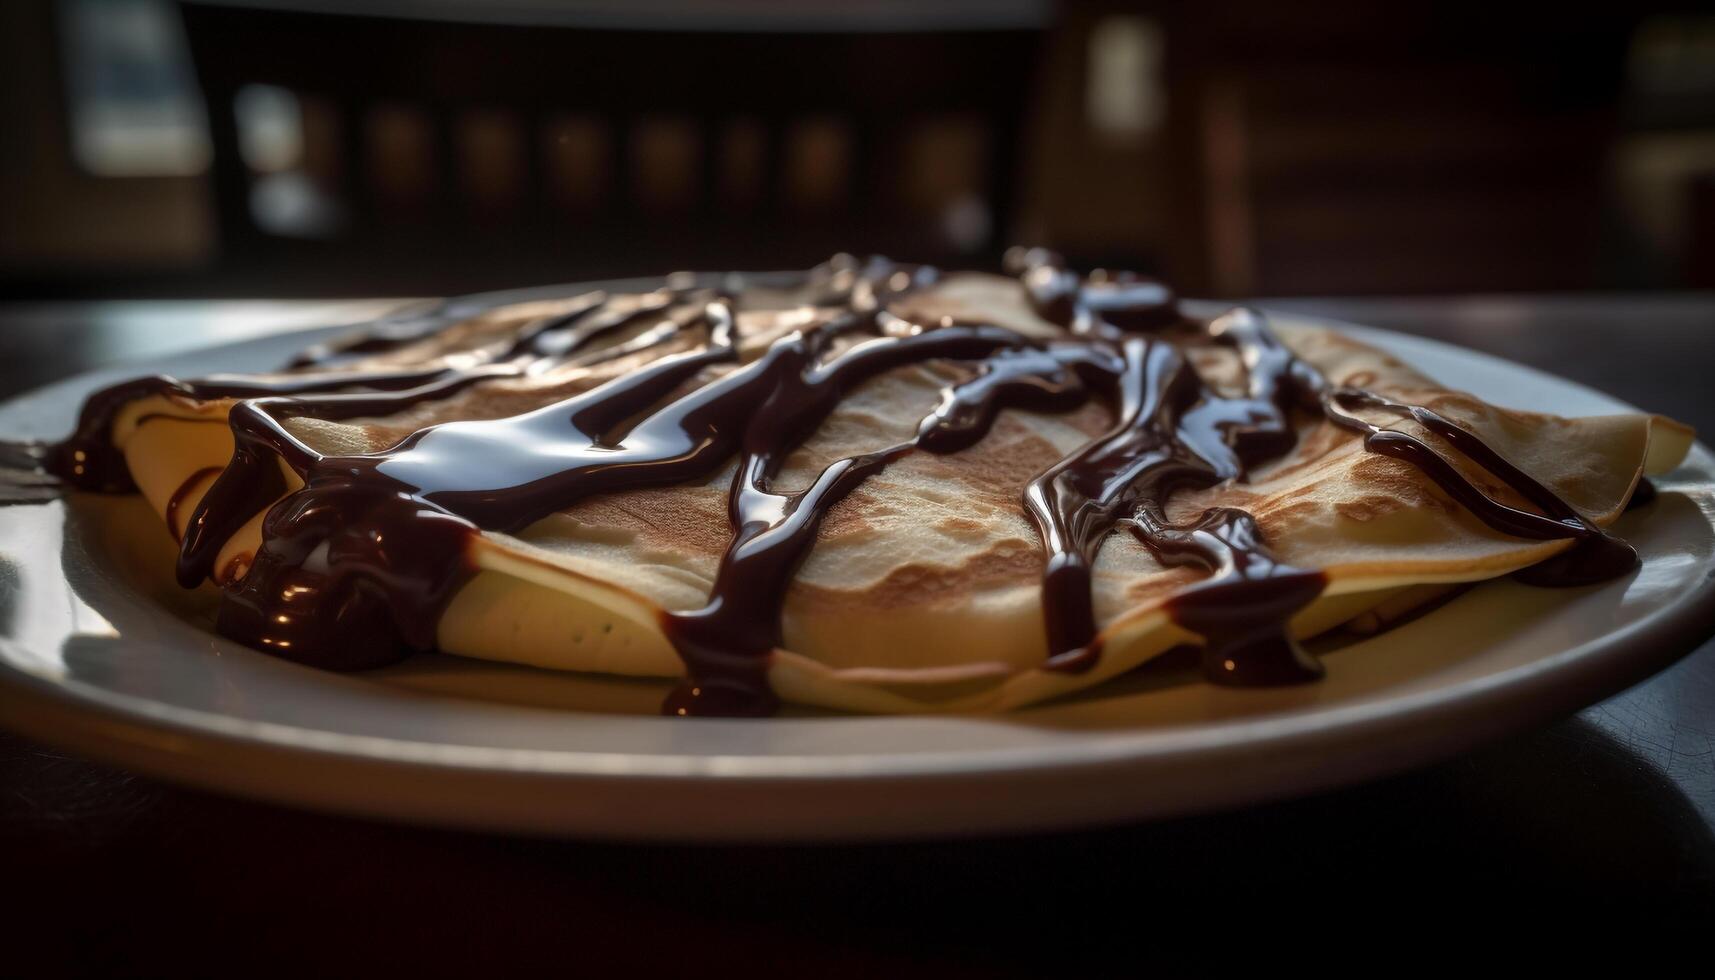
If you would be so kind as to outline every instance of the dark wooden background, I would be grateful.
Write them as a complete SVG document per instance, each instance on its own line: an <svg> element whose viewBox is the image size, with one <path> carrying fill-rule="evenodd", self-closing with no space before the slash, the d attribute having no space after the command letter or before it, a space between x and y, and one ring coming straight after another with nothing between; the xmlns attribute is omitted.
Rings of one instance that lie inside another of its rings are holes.
<svg viewBox="0 0 1715 980"><path fill-rule="evenodd" d="M834 249L890 251L913 261L983 264L1014 242L1054 246L1080 264L1162 271L1190 294L1228 296L1700 287L1715 285L1715 81L1698 61L1714 22L1680 3L1563 6L1553 11L1470 0L1328 1L1309 9L1258 0L1022 0L878 5L820 3L808 14L788 4L662 0L580 24L577 5L435 2L433 11L465 20L404 19L392 0L195 0L170 18L212 142L203 173L102 178L77 162L67 80L75 66L64 0L13 0L0 14L0 208L0 296L444 294L684 267L804 268ZM242 155L234 100L256 83L295 93L303 147L278 173ZM256 201L293 187L328 209L326 226L286 233L258 226ZM1090 106L1115 83L1154 107L1137 130L1106 129ZM1130 72L1105 82L1099 50L1126 37ZM827 14L844 9L864 30L826 30Z"/></svg>

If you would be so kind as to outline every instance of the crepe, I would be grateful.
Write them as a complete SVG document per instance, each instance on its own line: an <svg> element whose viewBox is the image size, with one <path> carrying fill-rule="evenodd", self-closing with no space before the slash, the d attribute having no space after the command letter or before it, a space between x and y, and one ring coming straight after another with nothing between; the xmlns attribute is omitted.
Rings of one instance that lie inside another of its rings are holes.
<svg viewBox="0 0 1715 980"><path fill-rule="evenodd" d="M1090 669L1074 672L1048 667L1042 596L1044 547L1020 500L1028 482L1115 425L1113 406L1094 398L1071 412L1002 411L982 440L958 453L905 452L829 509L783 597L781 644L766 661L767 684L784 701L859 712L1002 712L1102 683L1178 646L1202 641L1169 613L1170 601L1208 574L1198 567L1168 565L1132 533L1108 534L1094 564L1091 588L1101 656ZM676 678L687 670L661 615L703 607L731 537L727 497L737 463L730 459L701 479L584 498L511 534L487 530L471 539L465 558L477 569L446 602L432 634L442 652L559 670ZM1317 413L1294 412L1295 446L1240 479L1170 495L1166 518L1186 525L1214 507L1247 510L1280 561L1327 576L1320 597L1291 617L1292 633L1307 638L1354 619L1373 625L1446 585L1503 576L1570 548L1573 540L1531 540L1498 533L1411 464L1366 450L1360 437ZM1328 329L1275 325L1290 352L1333 382L1432 409L1482 440L1600 527L1618 517L1643 475L1671 471L1691 446L1692 431L1663 417L1640 414L1574 419L1503 409L1429 380L1391 356ZM649 312L564 361L516 376L497 377L383 416L334 421L292 417L283 424L320 453L376 454L439 422L511 417L546 406L707 343L694 324L707 295L661 294L605 299L617 309ZM196 399L170 392L136 398L115 412L110 434L134 481L177 538L234 451L228 414L239 398ZM884 372L851 390L789 458L775 483L786 489L807 486L834 461L908 441L947 385L972 376L965 363L933 360ZM914 325L987 323L1045 341L1064 335L1016 279L971 272L881 296L887 315ZM593 302L586 296L502 307L383 353L339 359L318 370L347 374L474 363L542 323ZM740 363L754 361L782 337L835 324L849 304L822 305L825 281L807 287L739 290L734 299ZM263 509L221 546L213 578L229 587L244 577L261 541ZM1247 374L1236 351L1216 346L1189 351L1199 373L1217 391L1242 389ZM1485 495L1516 508L1533 507L1504 481L1453 452L1447 459ZM1375 424L1437 440L1414 421L1376 414ZM703 370L701 382L737 369L724 363ZM282 465L286 494L301 482Z"/></svg>

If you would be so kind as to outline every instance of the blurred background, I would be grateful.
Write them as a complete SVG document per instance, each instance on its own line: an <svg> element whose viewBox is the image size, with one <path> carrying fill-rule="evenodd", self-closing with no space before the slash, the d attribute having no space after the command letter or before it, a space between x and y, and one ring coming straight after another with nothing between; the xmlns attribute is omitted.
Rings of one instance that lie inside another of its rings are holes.
<svg viewBox="0 0 1715 980"><path fill-rule="evenodd" d="M1099 0L725 0L286 0L210 3L157 0L10 0L0 5L0 295L12 297L425 295L684 268L805 267L840 249L953 265L989 265L1012 242L1051 244L1079 264L1125 266L1169 276L1188 293L1228 296L1715 288L1715 13L1667 4L1562 5L1550 16L1527 6L1420 0L1286 4L1264 0L1128 3Z"/></svg>

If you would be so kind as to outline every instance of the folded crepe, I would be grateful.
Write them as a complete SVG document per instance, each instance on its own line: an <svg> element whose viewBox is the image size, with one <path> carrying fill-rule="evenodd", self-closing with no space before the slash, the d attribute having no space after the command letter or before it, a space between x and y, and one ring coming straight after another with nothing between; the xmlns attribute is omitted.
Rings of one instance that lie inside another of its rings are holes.
<svg viewBox="0 0 1715 980"><path fill-rule="evenodd" d="M1549 514L1540 495L1447 442L1449 434L1394 406L1422 407L1466 432L1577 512L1564 520L1600 528L1620 515L1643 475L1670 471L1690 448L1691 430L1658 416L1635 414L1573 419L1500 408L1431 381L1393 357L1331 330L1284 324L1273 327L1288 362L1310 367L1333 389L1371 395L1342 402L1349 420L1295 403L1281 408L1290 444L1239 474L1171 487L1149 513L1122 513L1113 528L1099 528L1087 585L1095 634L1075 668L1054 661L1044 610L1045 539L1023 496L1034 480L1113 433L1121 410L1099 392L1074 404L1001 407L977 440L954 452L911 445L950 388L982 375L980 358L926 358L878 372L851 386L799 442L788 445L767 485L783 494L812 486L855 457L868 471L822 513L779 598L777 644L755 664L773 695L789 702L862 712L1003 711L1102 683L1176 647L1205 641L1174 602L1222 573L1207 561L1185 561L1137 522L1183 531L1211 513L1249 515L1272 563L1318 576L1311 595L1284 619L1299 639L1354 621L1376 623L1449 585L1508 575L1575 547L1575 537L1526 537L1496 529L1416 463L1366 447L1366 430L1413 434L1489 500L1526 515ZM683 377L665 400L608 422L618 446L628 423L763 360L788 340L820 336L825 359L881 338L956 329L1004 331L1040 351L1099 326L1114 358L1130 336L1174 345L1212 393L1240 398L1270 348L1201 343L1203 324L1158 323L1125 333L1119 307L1102 305L1099 279L1071 289L1078 323L1058 317L1041 287L1063 269L1020 278L971 273L940 276L842 264L779 288L747 284L511 304L456 322L390 328L387 340L318 351L289 373L252 379L258 390L208 384L142 386L112 401L101 433L176 539L198 533L204 497L234 459L233 408L274 384L286 390L312 377L321 390L377 391L376 378L459 376L459 384L383 413L327 418L276 412L290 437L325 458L378 459L437 425L522 418L728 342L733 354ZM732 452L693 478L580 496L517 528L484 529L461 540L463 570L436 605L422 607L434 646L447 653L554 669L668 678L687 676L686 641L671 619L706 609L734 535L731 495L744 453ZM258 464L281 475L206 549L211 579L232 594L245 588L274 502L303 494L303 476L279 458ZM478 484L487 456L475 449L445 464ZM1267 330L1250 312L1233 326ZM752 420L785 407L753 404ZM1040 375L1044 391L1068 375ZM750 599L740 582L727 601ZM272 650L319 663L303 650ZM718 298L732 322L709 311ZM850 330L857 309L866 329Z"/></svg>

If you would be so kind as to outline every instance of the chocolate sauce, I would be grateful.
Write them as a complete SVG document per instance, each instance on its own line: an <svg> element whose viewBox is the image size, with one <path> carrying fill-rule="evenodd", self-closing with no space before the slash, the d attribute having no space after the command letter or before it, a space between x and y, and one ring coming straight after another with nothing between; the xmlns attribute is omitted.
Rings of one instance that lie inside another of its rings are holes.
<svg viewBox="0 0 1715 980"><path fill-rule="evenodd" d="M1089 351L1072 346L1038 350L1020 335L990 327L949 326L917 334L884 337L858 344L824 365L813 364L814 346L804 339L790 342L767 400L754 408L744 432L743 448L729 499L729 521L734 535L720 566L707 605L695 612L663 614L663 625L689 668L689 678L670 695L663 710L672 714L761 715L771 713L777 704L765 676L770 656L781 643L781 608L793 574L813 543L823 517L864 480L914 449L943 453L960 451L983 437L1003 407L1026 407L1044 411L1068 408L1084 401L1085 391L1073 368L1088 361ZM897 445L831 462L804 490L784 494L771 487L789 453L811 435L851 386L889 368L934 358L983 359L975 377L944 389L936 409L920 421L914 437Z"/></svg>
<svg viewBox="0 0 1715 980"><path fill-rule="evenodd" d="M286 413L333 419L383 414L447 392L467 375L397 394L329 396L311 401L260 399L236 404L230 416L236 447L232 461L202 500L188 524L177 567L180 581L190 586L210 575L227 540L280 493L277 460L285 461L304 485L268 510L262 526L263 543L242 580L228 588L218 625L223 632L259 646L323 665L350 669L381 664L433 646L435 625L445 603L473 572L465 551L477 529L515 530L608 485L641 486L669 484L705 475L728 456L741 400L731 393L758 387L764 361L709 384L636 424L622 440L611 439L612 430L712 364L735 360L732 316L724 306L711 304L707 315L711 341L701 349L663 357L638 371L541 410L500 420L449 423L420 430L384 453L326 457L294 437L282 422ZM480 465L467 465L472 450L480 451Z"/></svg>
<svg viewBox="0 0 1715 980"><path fill-rule="evenodd" d="M330 370L297 371L347 361L353 355L385 352L425 340L457 321L431 319L410 324L407 330L392 321L379 326L376 333L335 347L317 346L293 359L286 372L272 376L212 376L187 382L164 376L140 378L98 391L86 400L71 436L47 448L43 468L80 488L108 492L135 490L123 457L114 449L112 429L118 414L129 402L158 395L198 402L229 399L291 398L294 414L331 419L380 414L449 395L477 382L509 376L576 359L597 339L647 319L658 319L669 304L668 295L629 311L610 311L605 294L593 293L572 301L571 310L524 325L504 350L482 354L471 364L458 367L368 371ZM638 337L639 342L599 352L597 356L632 353L668 338L669 332ZM389 393L388 397L364 399L364 391Z"/></svg>
<svg viewBox="0 0 1715 980"><path fill-rule="evenodd" d="M225 589L217 626L223 633L293 660L342 669L374 666L432 646L443 607L474 572L469 546L479 531L515 532L588 496L701 480L737 457L728 503L731 538L704 608L661 615L662 628L686 664L687 679L663 704L670 714L765 715L778 703L766 680L789 584L829 511L867 479L910 452L957 453L980 441L1005 407L1059 413L1097 397L1114 406L1115 424L1029 482L1021 500L1045 547L1042 598L1050 669L1088 671L1102 655L1090 579L1101 546L1115 530L1129 530L1163 563L1206 573L1164 604L1173 622L1204 639L1203 672L1220 684L1281 684L1314 679L1322 670L1292 639L1290 621L1321 594L1326 576L1279 561L1252 514L1224 507L1178 519L1168 511L1174 494L1245 480L1250 469L1293 449L1295 416L1318 413L1363 436L1365 449L1409 462L1492 528L1520 538L1574 540L1573 547L1530 570L1532 580L1579 584L1624 573L1637 556L1466 430L1429 410L1330 383L1285 348L1255 311L1235 310L1206 324L1187 320L1165 285L1125 273L1076 276L1051 252L1032 250L1008 255L1036 311L1064 332L1046 343L1000 327L969 323L913 324L887 310L890 297L935 281L935 270L840 258L809 278L817 303L847 308L824 326L782 337L742 364L732 301L709 290L667 289L623 308L594 293L453 368L366 372L322 369L426 340L453 322L440 315L387 324L369 336L302 354L294 372L271 378L141 379L92 396L73 435L46 454L50 470L86 489L125 490L130 482L112 440L113 421L125 404L156 393L190 400L240 399L229 412L235 452L185 524L177 574L187 587L214 577ZM432 425L377 453L325 456L291 434L286 419L379 417L490 380L634 353L694 331L702 341L591 390L519 416ZM855 385L895 368L937 360L970 364L905 442L832 462L802 491L774 487L787 457L808 439ZM1490 472L1542 513L1491 500L1422 438L1367 423L1354 409L1409 416L1451 451ZM1194 342L1230 347L1246 371L1243 392L1225 395L1201 378L1179 342L1188 331ZM215 566L236 532L265 508L260 549ZM670 316L694 295L704 302L692 322ZM199 470L169 502L169 525L187 490L208 476ZM632 338L599 347L597 341L636 327ZM290 493L281 463L303 484Z"/></svg>
<svg viewBox="0 0 1715 980"><path fill-rule="evenodd" d="M446 313L444 304L437 309L410 316L390 316L369 324L354 336L340 338L328 343L315 345L299 353L287 365L288 369L327 367L362 357L389 353L430 338L459 321Z"/></svg>
<svg viewBox="0 0 1715 980"><path fill-rule="evenodd" d="M413 370L282 375L276 377L216 375L188 382L160 375L136 379L98 391L86 399L72 435L45 448L43 468L78 488L103 492L126 492L136 489L125 462L113 443L113 428L119 413L127 404L147 397L162 396L196 402L278 396L300 398L320 394L355 390L394 391L418 388L437 380L457 381L461 386L481 379L479 371L454 371L450 369Z"/></svg>
<svg viewBox="0 0 1715 980"><path fill-rule="evenodd" d="M1212 574L1167 606L1178 623L1204 637L1204 673L1226 684L1278 683L1315 679L1322 670L1291 638L1286 621L1321 593L1322 575L1284 565L1270 553L1251 515L1232 509L1211 510L1190 526L1174 526L1164 511L1174 491L1203 489L1243 476L1250 464L1289 452L1294 443L1287 407L1305 401L1318 382L1267 330L1258 314L1238 309L1210 325L1211 339L1235 347L1249 372L1246 395L1226 398L1206 385L1178 348L1162 339L1133 335L1117 342L1125 364L1118 385L1119 423L1029 483L1023 500L1048 553L1043 588L1050 668L1076 672L1090 669L1099 657L1091 587L1092 568L1103 541L1123 521L1165 565L1194 565ZM1081 295L1047 300L1073 328L1092 335L1111 335L1115 309L1086 305ZM1121 321L1136 324L1172 322L1152 312L1161 299L1153 292L1135 292L1148 305Z"/></svg>
<svg viewBox="0 0 1715 980"><path fill-rule="evenodd" d="M178 529L177 515L183 504L185 497L205 480L217 475L222 471L222 467L214 466L197 470L178 487L169 498L164 509L163 517L170 533L176 541L182 541L183 535Z"/></svg>
<svg viewBox="0 0 1715 980"><path fill-rule="evenodd" d="M1324 393L1327 417L1336 424L1363 435L1365 450L1409 462L1486 525L1512 536L1540 540L1572 539L1574 546L1515 574L1518 579L1532 585L1561 587L1595 584L1636 569L1639 559L1633 547L1597 527L1541 483L1523 472L1470 432L1426 407L1403 404L1362 389L1336 388ZM1515 508L1490 498L1423 440L1406 432L1378 427L1347 411L1357 406L1410 418L1544 512L1540 514Z"/></svg>

